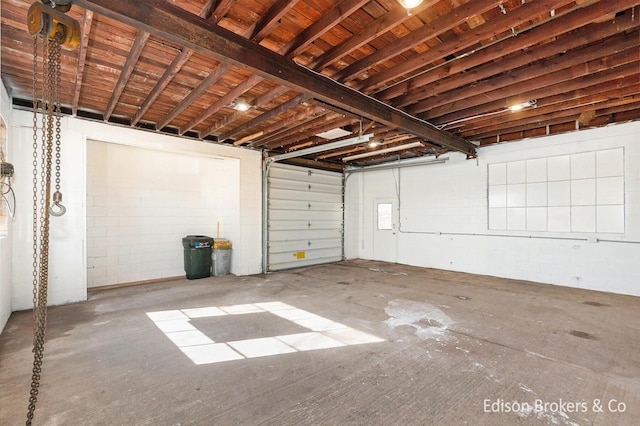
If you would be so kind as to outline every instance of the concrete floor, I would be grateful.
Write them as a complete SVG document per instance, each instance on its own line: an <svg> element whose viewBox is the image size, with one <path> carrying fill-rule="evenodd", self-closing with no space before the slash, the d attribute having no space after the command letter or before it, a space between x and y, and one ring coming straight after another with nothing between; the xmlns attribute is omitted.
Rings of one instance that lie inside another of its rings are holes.
<svg viewBox="0 0 640 426"><path fill-rule="evenodd" d="M34 424L61 425L186 425L414 424L631 425L640 423L640 298L622 296L504 279L359 260L251 277L222 277L161 283L91 293L89 302L50 308L43 377ZM30 381L32 329L30 312L14 313L0 339L0 425L24 424ZM192 324L190 336L212 340L225 354L235 354L235 360L201 358L198 365L186 354L193 343L179 342L174 325ZM302 334L314 337L301 347L266 337ZM323 317L314 324L295 319L302 313ZM176 321L169 317L197 312L207 314ZM253 349L225 342L251 342L263 337ZM229 314L213 316L214 311L193 308L226 308ZM382 338L381 342L367 343L358 337ZM272 307L289 305L286 316ZM249 308L260 312L240 315L238 310ZM345 337L344 330L354 330L356 338ZM314 342L334 342L316 348Z"/></svg>

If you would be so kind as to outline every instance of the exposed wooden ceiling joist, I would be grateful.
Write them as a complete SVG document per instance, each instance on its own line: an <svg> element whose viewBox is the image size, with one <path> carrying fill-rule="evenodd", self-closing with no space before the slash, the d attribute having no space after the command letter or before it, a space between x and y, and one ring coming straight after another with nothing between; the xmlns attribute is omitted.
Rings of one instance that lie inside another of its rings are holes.
<svg viewBox="0 0 640 426"><path fill-rule="evenodd" d="M316 73L283 59L280 55L240 36L224 29L169 3L149 0L141 0L134 3L123 0L76 0L75 4L114 19L122 21L142 31L148 32L242 69L247 69L264 77L304 92L311 92L316 97L327 102L358 113L368 118L382 123L394 125L443 147L475 156L475 146L466 140L435 128L425 121L412 116ZM166 125L169 121L165 119L162 124Z"/></svg>

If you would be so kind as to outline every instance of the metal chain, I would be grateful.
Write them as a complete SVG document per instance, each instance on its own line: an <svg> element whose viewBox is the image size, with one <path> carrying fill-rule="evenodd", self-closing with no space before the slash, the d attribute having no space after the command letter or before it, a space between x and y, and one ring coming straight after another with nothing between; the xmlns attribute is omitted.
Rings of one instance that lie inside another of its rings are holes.
<svg viewBox="0 0 640 426"><path fill-rule="evenodd" d="M60 44L58 40L45 40L43 44L42 99L42 145L40 153L41 161L40 183L37 172L38 160L37 114L38 106L37 99L34 92L34 130L34 151L33 194L34 202L33 211L34 277L34 343L33 352L34 356L31 387L26 425L31 425L34 416L41 376L44 353L44 343L46 331L48 282L49 238L51 179L54 133L54 111L56 111L56 144L59 140L59 120L60 92L59 88L60 74ZM37 40L34 40L34 87L37 86L38 75L37 60ZM56 85L48 84L52 80ZM38 191L40 196L40 201L38 204Z"/></svg>
<svg viewBox="0 0 640 426"><path fill-rule="evenodd" d="M55 188L58 193L60 190L60 167L61 159L60 161L61 153L61 103L60 99L61 95L61 46L59 42L53 43L54 49L55 79L55 95L54 99L56 127L56 139L55 143L56 157L55 175L56 175L55 183Z"/></svg>

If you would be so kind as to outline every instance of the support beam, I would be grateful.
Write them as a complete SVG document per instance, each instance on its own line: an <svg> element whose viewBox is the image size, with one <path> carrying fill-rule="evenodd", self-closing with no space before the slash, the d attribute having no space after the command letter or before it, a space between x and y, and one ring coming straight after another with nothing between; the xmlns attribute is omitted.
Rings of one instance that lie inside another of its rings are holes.
<svg viewBox="0 0 640 426"><path fill-rule="evenodd" d="M286 60L282 56L247 39L188 12L170 3L151 0L141 0L134 2L123 0L76 0L75 4L155 35L236 67L249 70L266 78L290 87L301 92L310 92L319 99L351 111L381 123L395 126L445 148L462 152L470 156L476 156L475 146L466 140L436 128L427 122L396 109L373 98L344 86L326 77Z"/></svg>
<svg viewBox="0 0 640 426"><path fill-rule="evenodd" d="M267 158L267 162L274 162L292 158L300 157L320 152L351 146L368 142L374 134L367 134L336 142L332 142L315 146L310 148L302 149L272 156Z"/></svg>
<svg viewBox="0 0 640 426"><path fill-rule="evenodd" d="M89 41L89 36L91 28L93 16L93 12L87 10L84 14L82 28L82 41L79 50L75 84L75 90L72 105L72 115L77 115L78 106L80 94L82 87L82 83L86 61L87 50Z"/></svg>
<svg viewBox="0 0 640 426"><path fill-rule="evenodd" d="M111 98L106 108L104 115L104 120L108 121L113 112L118 101L135 67L148 39L150 34L146 32L140 31L135 40L125 63L123 67L115 87Z"/></svg>

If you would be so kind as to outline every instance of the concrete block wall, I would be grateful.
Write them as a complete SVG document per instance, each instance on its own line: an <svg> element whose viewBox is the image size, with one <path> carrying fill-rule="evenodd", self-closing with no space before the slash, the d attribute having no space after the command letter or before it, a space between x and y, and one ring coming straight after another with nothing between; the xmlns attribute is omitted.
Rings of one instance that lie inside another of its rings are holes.
<svg viewBox="0 0 640 426"><path fill-rule="evenodd" d="M232 158L178 154L89 140L87 146L87 287L91 287L179 276L184 275L182 237L195 234L215 237L219 224L220 236L236 242L240 236L239 222L240 190L240 160ZM240 262L232 262L231 272L238 275Z"/></svg>
<svg viewBox="0 0 640 426"><path fill-rule="evenodd" d="M467 160L461 155L450 153L446 163L400 169L373 171L355 174L347 180L347 194L346 253L348 258L381 259L381 250L395 250L394 259L399 263L504 277L581 288L635 295L640 295L640 208L640 121L599 128L496 145L480 149L478 160ZM492 164L606 150L621 147L624 151L625 228L623 233L495 230L489 228L488 205L488 165ZM376 247L374 200L385 197L395 200L398 228L393 247Z"/></svg>
<svg viewBox="0 0 640 426"><path fill-rule="evenodd" d="M261 152L208 143L64 116L62 122L62 189L67 215L52 220L50 266L49 271L50 283L49 304L58 304L85 300L87 292L88 239L87 234L87 140L93 140L130 147L186 156L222 157L231 164L237 163L235 174L239 177L239 190L232 185L223 189L223 195L235 192L239 203L234 224L223 222L222 226L237 226L237 233L229 237L234 243L233 270L238 276L261 272ZM22 205L14 223L14 237L10 257L12 261L11 285L12 311L29 309L31 305L31 271L32 257L30 201L31 197L32 114L26 111L13 110L10 133L13 143L14 165L16 169L15 187L18 203ZM215 222L208 222L210 232L215 232ZM180 204L180 200L167 200L167 204ZM181 253L181 245L175 249Z"/></svg>

